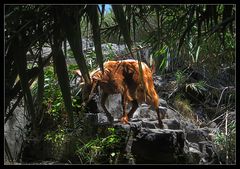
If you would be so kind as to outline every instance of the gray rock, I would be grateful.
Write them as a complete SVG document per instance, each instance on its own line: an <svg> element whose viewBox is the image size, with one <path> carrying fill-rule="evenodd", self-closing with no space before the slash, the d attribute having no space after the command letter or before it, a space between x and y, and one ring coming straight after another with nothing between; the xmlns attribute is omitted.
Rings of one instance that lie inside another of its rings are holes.
<svg viewBox="0 0 240 169"><path fill-rule="evenodd" d="M29 123L29 121L27 120L25 112L23 107L21 107L17 106L13 113L13 116L9 118L7 122L4 125L4 138L6 139L9 149L9 150L14 161L19 159L19 153L21 153L21 149L24 143L25 138L26 140L27 129L26 127ZM4 152L4 159L7 160L8 158L8 157L5 151Z"/></svg>
<svg viewBox="0 0 240 169"><path fill-rule="evenodd" d="M200 161L199 164L218 164L219 162L218 156L217 154L213 143L209 141L202 141L198 143L199 145L200 151L202 152L203 156Z"/></svg>
<svg viewBox="0 0 240 169"><path fill-rule="evenodd" d="M151 129L155 129L159 127L157 127L158 121L157 120L153 121L151 121L147 119L143 119L142 126L142 127Z"/></svg>
<svg viewBox="0 0 240 169"><path fill-rule="evenodd" d="M203 155L199 149L199 145L196 143L194 143L186 141L185 143L186 148L185 153L186 151L188 162L186 163L195 164L199 164L199 162L201 159Z"/></svg>
<svg viewBox="0 0 240 169"><path fill-rule="evenodd" d="M167 82L164 80L159 76L153 76L154 84L156 90L158 91L158 88L160 88Z"/></svg>
<svg viewBox="0 0 240 169"><path fill-rule="evenodd" d="M199 129L199 127L190 122L183 119L181 119L179 120L180 124L180 128L184 130L185 133L188 133L192 131L190 130L195 130Z"/></svg>
<svg viewBox="0 0 240 169"><path fill-rule="evenodd" d="M200 128L198 129L191 129L187 131L185 131L186 133L186 139L191 142L197 143L199 142L208 140L208 135L210 131L206 128Z"/></svg>
<svg viewBox="0 0 240 169"><path fill-rule="evenodd" d="M165 106L167 106L167 104L166 100L165 100L161 98L158 100L160 101L160 105Z"/></svg>
<svg viewBox="0 0 240 169"><path fill-rule="evenodd" d="M217 127L217 124L214 122L212 122L209 124L208 125L209 128L213 128Z"/></svg>
<svg viewBox="0 0 240 169"><path fill-rule="evenodd" d="M171 119L175 119L179 121L181 120L181 118L180 114L179 114L176 112L168 108L166 108L166 111L165 118Z"/></svg>
<svg viewBox="0 0 240 169"><path fill-rule="evenodd" d="M147 118L151 120L157 120L157 113L153 110L151 110L149 105L144 104L138 108L133 115L133 118L137 118L139 119L143 118Z"/></svg>
<svg viewBox="0 0 240 169"><path fill-rule="evenodd" d="M98 123L103 124L103 123L107 123L108 121L107 117L105 113L98 113Z"/></svg>
<svg viewBox="0 0 240 169"><path fill-rule="evenodd" d="M189 153L190 157L189 163L196 164L198 164L201 158L202 154L200 151L194 148L190 147L189 149Z"/></svg>
<svg viewBox="0 0 240 169"><path fill-rule="evenodd" d="M133 154L136 158L136 163L142 163L161 164L178 163L178 155L183 153L184 143L184 134L182 130L154 129L150 129L142 128L141 130L136 137L132 144L132 152Z"/></svg>
<svg viewBox="0 0 240 169"><path fill-rule="evenodd" d="M176 129L174 130L180 129L180 125L179 121L178 121L175 119L162 119L162 121L165 125L167 129Z"/></svg>

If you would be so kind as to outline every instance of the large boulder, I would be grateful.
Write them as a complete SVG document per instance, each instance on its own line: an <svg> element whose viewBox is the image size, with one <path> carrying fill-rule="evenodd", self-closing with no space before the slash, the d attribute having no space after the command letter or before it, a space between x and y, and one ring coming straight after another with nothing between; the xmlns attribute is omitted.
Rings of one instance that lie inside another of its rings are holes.
<svg viewBox="0 0 240 169"><path fill-rule="evenodd" d="M26 134L28 130L27 125L28 127L29 122L27 118L26 117L25 112L23 107L16 107L16 108L13 112L13 116L8 119L4 125L4 136L5 142L4 160L7 161L13 160L14 161L18 161L20 157L20 155L22 148L24 145L24 141L26 138Z"/></svg>
<svg viewBox="0 0 240 169"><path fill-rule="evenodd" d="M201 141L202 137L198 137L199 141L191 142L186 139L186 131L179 129L161 129L155 128L157 121L152 121L153 125L150 127L150 123L146 125L145 119L131 122L127 125L122 124L118 122L114 124L114 127L120 127L129 133L128 135L133 135L133 137L128 139L126 147L127 152L133 155L136 163L137 164L145 163L143 164L218 164L219 162L218 155L215 149L213 142L209 141ZM165 127L169 125L164 124Z"/></svg>
<svg viewBox="0 0 240 169"><path fill-rule="evenodd" d="M184 152L184 133L182 130L156 129L152 129L142 128L140 132L137 135L135 139L132 144L132 153L135 157L136 159L136 163L140 163L163 164L170 164L179 163L180 158L179 158Z"/></svg>

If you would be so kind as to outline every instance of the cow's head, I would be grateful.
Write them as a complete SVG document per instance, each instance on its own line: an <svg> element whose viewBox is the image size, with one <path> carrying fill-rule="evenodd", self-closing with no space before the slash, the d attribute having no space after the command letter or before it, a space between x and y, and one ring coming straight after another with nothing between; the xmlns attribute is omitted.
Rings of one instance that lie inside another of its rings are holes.
<svg viewBox="0 0 240 169"><path fill-rule="evenodd" d="M83 104L85 105L92 99L94 95L97 91L96 89L97 89L98 84L102 77L102 75L101 71L98 71L94 73L91 78L91 83L88 83L87 85L87 83L83 85L82 96Z"/></svg>

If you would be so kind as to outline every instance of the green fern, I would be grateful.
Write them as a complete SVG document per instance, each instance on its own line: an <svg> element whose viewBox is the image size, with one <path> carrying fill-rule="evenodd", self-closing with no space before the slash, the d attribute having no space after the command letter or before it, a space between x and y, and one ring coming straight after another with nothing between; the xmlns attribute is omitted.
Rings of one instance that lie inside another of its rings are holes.
<svg viewBox="0 0 240 169"><path fill-rule="evenodd" d="M175 74L176 81L178 85L181 85L186 82L186 78L187 80L186 76L183 71L177 70L177 72Z"/></svg>
<svg viewBox="0 0 240 169"><path fill-rule="evenodd" d="M200 81L195 83L186 84L185 90L187 91L188 87L189 88L193 90L199 94L204 94L202 93L207 91L206 86L206 82L204 81Z"/></svg>

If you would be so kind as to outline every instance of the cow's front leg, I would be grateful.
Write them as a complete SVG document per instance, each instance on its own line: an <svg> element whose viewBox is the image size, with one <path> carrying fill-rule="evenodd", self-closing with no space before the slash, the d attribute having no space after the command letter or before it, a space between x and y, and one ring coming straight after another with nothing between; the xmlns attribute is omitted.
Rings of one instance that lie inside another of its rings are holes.
<svg viewBox="0 0 240 169"><path fill-rule="evenodd" d="M105 106L105 103L108 96L108 94L104 93L102 95L101 101L101 105L106 114L107 117L110 123L113 123L114 120L112 116L111 115L111 114L107 109Z"/></svg>
<svg viewBox="0 0 240 169"><path fill-rule="evenodd" d="M133 100L132 103L132 108L128 114L128 117L129 119L132 118L132 117L134 113L137 109L138 108L138 104L137 100Z"/></svg>

